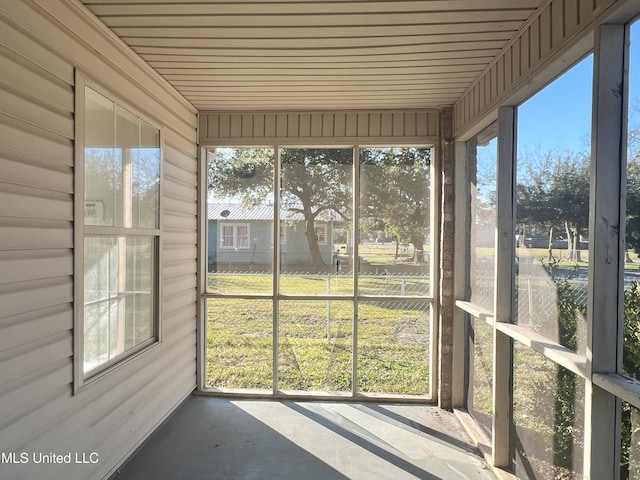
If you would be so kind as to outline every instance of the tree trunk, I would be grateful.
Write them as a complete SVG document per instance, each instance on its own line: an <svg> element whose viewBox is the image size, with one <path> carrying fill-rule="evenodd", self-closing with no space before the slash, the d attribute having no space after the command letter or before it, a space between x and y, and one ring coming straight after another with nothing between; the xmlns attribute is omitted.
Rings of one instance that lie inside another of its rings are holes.
<svg viewBox="0 0 640 480"><path fill-rule="evenodd" d="M308 244L310 256L310 266L314 269L319 269L325 266L325 263L320 252L317 236L315 230L315 224L313 216L309 215L306 221L306 229L305 233L307 237ZM329 233L327 231L327 236Z"/></svg>
<svg viewBox="0 0 640 480"><path fill-rule="evenodd" d="M414 238L411 243L414 247L414 262L419 264L424 263L425 259L424 248L424 238Z"/></svg>
<svg viewBox="0 0 640 480"><path fill-rule="evenodd" d="M307 193L303 192L298 196L302 203L304 217L306 226L305 230L310 256L310 268L313 270L320 270L326 266L319 249L317 236L315 230L315 220L317 213L312 212L313 203ZM327 229L326 233L327 237L330 233Z"/></svg>
<svg viewBox="0 0 640 480"><path fill-rule="evenodd" d="M567 236L567 247L568 251L565 260L570 261L575 261L577 256L577 252L576 247L577 247L576 240L576 236L574 228L567 222L565 220L565 228Z"/></svg>
<svg viewBox="0 0 640 480"><path fill-rule="evenodd" d="M574 258L576 262L581 262L580 237L580 227L576 225L575 229L574 248Z"/></svg>
<svg viewBox="0 0 640 480"><path fill-rule="evenodd" d="M580 239L580 227L577 225L573 226L569 226L567 222L565 224L568 240L568 253L566 259L568 261L581 262Z"/></svg>

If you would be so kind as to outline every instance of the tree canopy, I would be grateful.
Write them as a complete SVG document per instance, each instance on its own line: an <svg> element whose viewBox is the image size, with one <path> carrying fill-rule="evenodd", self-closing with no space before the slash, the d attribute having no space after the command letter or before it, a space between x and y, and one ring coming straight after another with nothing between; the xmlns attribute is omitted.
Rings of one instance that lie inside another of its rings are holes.
<svg viewBox="0 0 640 480"><path fill-rule="evenodd" d="M330 218L347 221L351 220L353 155L352 149L316 149L293 148L280 150L281 172L279 183L281 208L292 213L300 214L305 221L305 231L311 259L311 266L316 268L324 265L315 230L315 224L318 218ZM267 148L233 148L217 150L215 159L209 163L208 178L209 191L214 193L216 197L234 199L246 207L274 202L273 188L274 150Z"/></svg>
<svg viewBox="0 0 640 480"><path fill-rule="evenodd" d="M569 260L579 260L578 240L588 227L589 213L589 186L590 178L589 169L590 157L585 153L566 153L562 155L548 153L543 158L528 157L517 185L517 224L532 233L565 231L568 240ZM640 251L640 129L634 129L629 132L626 191L626 248Z"/></svg>
<svg viewBox="0 0 640 480"><path fill-rule="evenodd" d="M366 231L383 230L386 236L394 239L397 244L411 244L417 253L416 260L422 261L425 244L428 240L430 220L430 174L431 150L426 148L374 148L360 150L361 174L361 203L360 212L362 229Z"/></svg>
<svg viewBox="0 0 640 480"><path fill-rule="evenodd" d="M414 148L373 148L360 150L361 169L360 228L366 232L381 230L401 243L412 244L417 251L423 251L429 233L428 229L430 214L430 150ZM323 267L323 262L315 232L315 222L329 218L350 224L353 220L353 149L286 148L280 151L280 208L304 218L306 236L313 267ZM231 199L245 206L253 206L273 202L274 150L265 148L230 148L217 150L208 168L208 189L218 198Z"/></svg>
<svg viewBox="0 0 640 480"><path fill-rule="evenodd" d="M640 125L639 127L640 106L636 103L630 107L629 120L630 127L627 138L627 180L626 203L626 241L627 247L638 252L640 251Z"/></svg>
<svg viewBox="0 0 640 480"><path fill-rule="evenodd" d="M349 149L286 149L281 151L281 206L291 212L300 214L304 217L306 225L305 232L311 257L311 267L319 267L324 265L315 231L315 220L323 217L350 222L352 218L352 199L353 151Z"/></svg>
<svg viewBox="0 0 640 480"><path fill-rule="evenodd" d="M517 186L517 204L516 215L518 225L536 233L536 229L546 232L557 230L566 232L569 253L568 259L579 260L579 247L580 237L588 226L589 204L589 157L584 154L568 153L561 155L554 155L550 153L539 159L529 158L523 163L522 172L519 176Z"/></svg>

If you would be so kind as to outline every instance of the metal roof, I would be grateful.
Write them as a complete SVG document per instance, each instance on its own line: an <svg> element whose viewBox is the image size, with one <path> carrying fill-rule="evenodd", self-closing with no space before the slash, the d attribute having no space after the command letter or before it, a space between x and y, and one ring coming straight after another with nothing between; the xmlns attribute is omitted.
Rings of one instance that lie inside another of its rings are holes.
<svg viewBox="0 0 640 480"><path fill-rule="evenodd" d="M274 207L271 205L263 205L248 207L243 207L239 204L223 203L208 203L208 220L223 220L227 221L252 220L272 220L274 215Z"/></svg>
<svg viewBox="0 0 640 480"><path fill-rule="evenodd" d="M274 213L274 209L273 205L262 205L245 207L239 204L233 203L208 203L208 220L228 221L231 222L236 221L273 220ZM304 218L302 214L297 212L292 212L286 208L281 208L280 213L280 219L286 221L302 221ZM331 218L330 213L325 212L317 217L317 221L327 222L331 220L338 222L342 220L336 220L337 214L334 214L334 218Z"/></svg>

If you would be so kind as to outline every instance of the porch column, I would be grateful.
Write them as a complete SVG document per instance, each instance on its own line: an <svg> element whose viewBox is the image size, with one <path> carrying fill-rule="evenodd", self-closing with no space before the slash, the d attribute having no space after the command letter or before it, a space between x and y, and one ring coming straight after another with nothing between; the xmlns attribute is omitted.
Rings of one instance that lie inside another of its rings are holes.
<svg viewBox="0 0 640 480"><path fill-rule="evenodd" d="M516 126L516 107L500 107L498 111L497 194L496 208L497 214L496 239L495 292L494 314L496 322L512 323L514 295L513 289L515 276L514 264L515 250L514 226L515 222ZM493 465L508 470L511 466L510 448L511 444L512 392L513 347L511 338L498 330L494 324L493 347L493 406L492 445Z"/></svg>
<svg viewBox="0 0 640 480"><path fill-rule="evenodd" d="M454 274L454 298L458 300L468 300L471 262L470 254L471 224L471 210L469 206L472 199L469 186L469 180L471 173L469 169L472 163L475 169L475 162L470 162L471 152L475 152L475 138L467 142L457 141L455 145L456 164L458 167L455 171L455 251ZM453 338L452 373L453 377L452 392L452 408L466 409L467 403L468 369L467 370L468 356L466 350L468 342L467 313L459 308L455 308L453 322Z"/></svg>
<svg viewBox="0 0 640 480"><path fill-rule="evenodd" d="M624 241L625 205L620 200L624 194L626 181L626 115L625 104L627 93L625 70L625 25L602 25L596 31L594 60L593 115L592 139L589 234L589 300L587 312L587 375L616 373L621 359L621 345L624 311L622 302L624 263ZM585 414L584 479L617 479L620 475L620 426L621 412L620 401L611 393L588 381L585 390Z"/></svg>
<svg viewBox="0 0 640 480"><path fill-rule="evenodd" d="M454 188L455 164L455 152L453 138L453 112L451 106L440 107L441 196L440 240L439 299L439 319L438 340L439 362L438 403L441 408L452 409L453 405L452 391L453 343L454 291L454 274L455 227L454 218L455 199Z"/></svg>

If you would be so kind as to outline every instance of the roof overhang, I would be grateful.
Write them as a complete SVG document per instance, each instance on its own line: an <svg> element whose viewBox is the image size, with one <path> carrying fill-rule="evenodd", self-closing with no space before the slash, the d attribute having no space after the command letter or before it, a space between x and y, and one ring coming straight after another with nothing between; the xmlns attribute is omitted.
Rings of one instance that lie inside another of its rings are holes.
<svg viewBox="0 0 640 480"><path fill-rule="evenodd" d="M431 0L373 1L217 0L144 0L129 4L111 0L81 0L93 13L199 110L253 111L266 110L326 110L421 109L453 104L493 62L497 55L546 0Z"/></svg>

